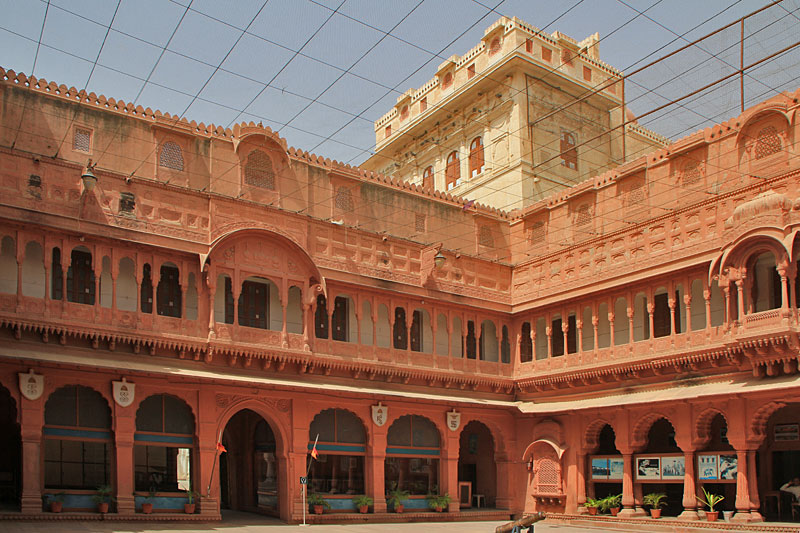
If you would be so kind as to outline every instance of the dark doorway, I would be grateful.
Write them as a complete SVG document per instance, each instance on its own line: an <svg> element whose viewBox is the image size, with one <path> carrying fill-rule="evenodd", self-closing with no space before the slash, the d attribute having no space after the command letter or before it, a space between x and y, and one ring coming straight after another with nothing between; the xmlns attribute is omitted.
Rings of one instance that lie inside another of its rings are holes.
<svg viewBox="0 0 800 533"><path fill-rule="evenodd" d="M261 416L250 410L244 409L232 417L226 426L223 433L222 442L227 451L220 455L220 474L221 504L224 509L263 513L277 516L279 512L279 497L278 466L275 436L270 426Z"/></svg>
<svg viewBox="0 0 800 533"><path fill-rule="evenodd" d="M0 454L0 510L19 511L21 482L21 445L20 428L17 422L17 414L16 403L7 389L0 385L0 450L3 450Z"/></svg>
<svg viewBox="0 0 800 533"><path fill-rule="evenodd" d="M493 438L489 428L480 422L472 421L463 428L460 438L460 446L458 466L458 476L459 482L470 482L473 496L473 502L478 503L474 496L479 495L483 505L487 507L495 507L497 492L495 453Z"/></svg>

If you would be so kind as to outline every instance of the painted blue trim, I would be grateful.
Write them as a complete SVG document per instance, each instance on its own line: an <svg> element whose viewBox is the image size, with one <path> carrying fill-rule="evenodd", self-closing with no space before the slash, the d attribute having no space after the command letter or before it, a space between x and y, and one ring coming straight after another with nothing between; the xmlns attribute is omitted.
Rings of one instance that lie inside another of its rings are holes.
<svg viewBox="0 0 800 533"><path fill-rule="evenodd" d="M111 431L72 430L74 429L44 427L43 431L45 435L52 436L77 437L82 438L111 439Z"/></svg>
<svg viewBox="0 0 800 533"><path fill-rule="evenodd" d="M330 505L332 510L340 510L355 511L356 508L351 498L324 498Z"/></svg>
<svg viewBox="0 0 800 533"><path fill-rule="evenodd" d="M386 454L413 455L421 455L440 456L440 450L436 449L408 448L398 448L386 447Z"/></svg>
<svg viewBox="0 0 800 533"><path fill-rule="evenodd" d="M185 437L165 435L152 435L138 434L138 433L134 435L134 441L145 442L154 442L165 443L184 444L193 445L194 443L193 437Z"/></svg>
<svg viewBox="0 0 800 533"><path fill-rule="evenodd" d="M156 512L161 509L174 510L184 510L184 504L188 503L188 498L184 497L174 497L158 496L151 498L140 496L135 496L135 508L137 511L141 511L141 503L153 503L153 512Z"/></svg>
<svg viewBox="0 0 800 533"><path fill-rule="evenodd" d="M335 451L358 452L365 453L365 445L354 445L332 444L317 444L317 451ZM308 450L313 450L313 443L308 443Z"/></svg>

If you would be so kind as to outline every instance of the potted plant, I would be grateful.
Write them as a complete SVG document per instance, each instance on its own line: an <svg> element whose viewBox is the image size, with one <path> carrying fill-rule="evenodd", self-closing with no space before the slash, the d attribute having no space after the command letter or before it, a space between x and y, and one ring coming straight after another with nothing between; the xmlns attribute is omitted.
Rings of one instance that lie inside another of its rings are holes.
<svg viewBox="0 0 800 533"><path fill-rule="evenodd" d="M195 498L200 497L199 493L193 490L190 480L187 491L187 503L184 504L184 510L185 514L194 514L196 507Z"/></svg>
<svg viewBox="0 0 800 533"><path fill-rule="evenodd" d="M63 502L65 498L65 492L58 492L60 493L51 494L49 499L50 505L50 511L54 513L58 513L62 512L63 506Z"/></svg>
<svg viewBox="0 0 800 533"><path fill-rule="evenodd" d="M617 495L609 495L602 499L600 509L602 513L608 511L613 516L617 516L621 506L622 493Z"/></svg>
<svg viewBox="0 0 800 533"><path fill-rule="evenodd" d="M153 509L153 501L156 496L156 492L155 488L151 488L148 493L148 495L144 497L142 505L142 512L145 514L151 514Z"/></svg>
<svg viewBox="0 0 800 533"><path fill-rule="evenodd" d="M112 488L108 485L102 485L97 487L96 493L93 497L94 502L97 504L97 508L99 513L103 514L107 513L109 509L109 505L112 499Z"/></svg>
<svg viewBox="0 0 800 533"><path fill-rule="evenodd" d="M330 509L331 507L329 502L323 498L319 493L313 493L308 496L308 504L312 507L314 514L322 514L324 509Z"/></svg>
<svg viewBox="0 0 800 533"><path fill-rule="evenodd" d="M665 493L651 493L643 496L643 504L650 507L650 513L652 518L661 518L661 507L666 506L666 501L665 501L667 497Z"/></svg>
<svg viewBox="0 0 800 533"><path fill-rule="evenodd" d="M354 504L359 510L360 514L367 514L369 506L373 505L374 501L371 497L365 495L361 495L356 497L352 500Z"/></svg>
<svg viewBox="0 0 800 533"><path fill-rule="evenodd" d="M697 497L697 500L708 507L708 511L706 513L707 521L716 521L718 518L719 512L714 510L714 506L724 500L724 496L710 493L702 486L703 497Z"/></svg>
<svg viewBox="0 0 800 533"><path fill-rule="evenodd" d="M387 497L387 503L391 504L393 508L396 513L402 513L404 509L403 501L407 499L410 495L409 491L399 489L396 482L393 482L390 490Z"/></svg>
<svg viewBox="0 0 800 533"><path fill-rule="evenodd" d="M450 505L451 497L447 494L442 495L436 494L428 494L426 499L428 504L429 508L437 512L441 512Z"/></svg>
<svg viewBox="0 0 800 533"><path fill-rule="evenodd" d="M587 509L590 515L597 515L598 511L602 504L602 500L598 499L588 498L584 505Z"/></svg>

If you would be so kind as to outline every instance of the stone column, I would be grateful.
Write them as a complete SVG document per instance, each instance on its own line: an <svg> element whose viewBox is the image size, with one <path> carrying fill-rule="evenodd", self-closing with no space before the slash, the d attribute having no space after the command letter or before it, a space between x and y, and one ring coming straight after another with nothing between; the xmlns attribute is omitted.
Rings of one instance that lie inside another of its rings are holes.
<svg viewBox="0 0 800 533"><path fill-rule="evenodd" d="M552 328L549 324L545 329L546 334L547 338L547 358L551 358L553 356L552 351Z"/></svg>
<svg viewBox="0 0 800 533"><path fill-rule="evenodd" d="M43 508L42 499L42 475L41 471L42 459L41 455L42 431L44 420L44 402L49 392L45 389L45 392L39 399L32 401L20 396L20 422L22 455L21 459L22 475L21 511L23 515L37 514L41 513Z"/></svg>
<svg viewBox="0 0 800 533"><path fill-rule="evenodd" d="M686 311L686 331L689 332L693 330L692 325L691 302L692 302L691 293L691 283L687 284L688 290L684 297L684 302Z"/></svg>
<svg viewBox="0 0 800 533"><path fill-rule="evenodd" d="M747 465L748 479L750 487L749 491L751 504L750 505L750 518L752 522L760 522L764 521L763 517L760 512L760 501L757 474L756 473L756 450L752 449L747 451Z"/></svg>
<svg viewBox="0 0 800 533"><path fill-rule="evenodd" d="M569 328L567 320L562 320L561 330L562 330L563 339L564 355L568 355L568 334Z"/></svg>
<svg viewBox="0 0 800 533"><path fill-rule="evenodd" d="M24 259L24 253L22 258L18 256L20 255L18 252L17 263L17 281L16 298L16 302L17 312L22 312L22 296L23 298L22 288L23 284L22 279L22 270ZM19 242L17 242L17 246L19 250Z"/></svg>
<svg viewBox="0 0 800 533"><path fill-rule="evenodd" d="M385 485L385 462L386 454L388 425L380 426L373 424L371 428L373 434L371 446L368 447L366 461L370 465L366 467L366 494L374 499L374 513L381 513L387 512L387 507Z"/></svg>
<svg viewBox="0 0 800 533"><path fill-rule="evenodd" d="M633 460L632 462L633 453L623 453L623 485L622 508L619 513L619 516L626 517L634 516L635 512L633 473Z"/></svg>
<svg viewBox="0 0 800 533"><path fill-rule="evenodd" d="M197 423L197 444L196 449L199 457L193 463L198 469L194 477L194 483L199 485L193 488L201 494L197 501L200 514L214 516L219 515L219 499L220 475L216 445L220 437L217 428L214 414L216 409L215 392L212 386L200 389L199 397Z"/></svg>
<svg viewBox="0 0 800 533"><path fill-rule="evenodd" d="M616 337L614 324L615 322L615 317L614 313L610 312L608 314L610 340L609 347L613 350L616 345Z"/></svg>
<svg viewBox="0 0 800 533"><path fill-rule="evenodd" d="M583 326L583 320L576 320L576 327L577 341L576 352L580 354L583 350L582 348L583 340L583 334L582 330Z"/></svg>
<svg viewBox="0 0 800 533"><path fill-rule="evenodd" d="M736 449L737 459L736 497L735 503L736 513L732 520L734 521L749 522L753 520L750 514L751 501L749 492L748 469L748 455L746 450L740 449Z"/></svg>
<svg viewBox="0 0 800 533"><path fill-rule="evenodd" d="M740 279L736 280L738 307L738 322L743 325L744 323L744 280Z"/></svg>
<svg viewBox="0 0 800 533"><path fill-rule="evenodd" d="M508 481L512 479L512 472L518 469L524 469L523 463L515 463L504 458L499 458L495 455L495 460L497 476L497 491L495 507L499 509L511 509L513 506L513 490ZM460 510L458 489L452 494L458 509ZM506 480L505 482L499 480Z"/></svg>
<svg viewBox="0 0 800 533"><path fill-rule="evenodd" d="M696 497L695 472L695 450L688 449L684 451L685 474L684 479L684 489L682 505L684 509L679 518L686 520L699 520L697 509L698 503Z"/></svg>
<svg viewBox="0 0 800 533"><path fill-rule="evenodd" d="M627 309L627 314L629 325L629 343L632 347L634 343L634 307L630 306Z"/></svg>
<svg viewBox="0 0 800 533"><path fill-rule="evenodd" d="M588 512L584 505L587 500L586 489L586 455L582 449L577 456L577 510L578 514L584 514Z"/></svg>
<svg viewBox="0 0 800 533"><path fill-rule="evenodd" d="M781 282L781 296L782 294L781 313L782 319L784 326L789 324L790 311L789 302L790 304L789 295L789 286L787 273L787 269L784 267L780 267L777 269Z"/></svg>
<svg viewBox="0 0 800 533"><path fill-rule="evenodd" d="M216 279L209 270L207 277L208 301L208 311L209 315L208 319L209 339L212 339L216 337L215 325L215 306L216 284ZM137 295L141 292L137 289Z"/></svg>
<svg viewBox="0 0 800 533"><path fill-rule="evenodd" d="M705 312L706 318L706 330L710 330L711 326L711 291L706 288L703 292L704 302L706 313Z"/></svg>
<svg viewBox="0 0 800 533"><path fill-rule="evenodd" d="M460 447L459 432L454 432L448 431L449 434L445 436L440 469L440 493L447 493L454 496L451 501L448 510L450 512L460 512L460 507L458 493L458 462Z"/></svg>
<svg viewBox="0 0 800 533"><path fill-rule="evenodd" d="M289 348L288 337L287 321L288 301L288 293L285 293L280 300L282 313L282 319L281 342L283 348Z"/></svg>
<svg viewBox="0 0 800 533"><path fill-rule="evenodd" d="M598 340L598 330L599 320L598 316L593 314L592 318L593 336L593 342L592 351L596 351L599 345Z"/></svg>
<svg viewBox="0 0 800 533"><path fill-rule="evenodd" d="M654 312L655 306L653 302L649 300L646 306L646 310L648 314L649 338L654 338Z"/></svg>
<svg viewBox="0 0 800 533"><path fill-rule="evenodd" d="M45 306L45 313L49 316L50 304L52 299L51 284L51 264L47 261L45 252L44 268L45 274L45 294L44 298Z"/></svg>
<svg viewBox="0 0 800 533"><path fill-rule="evenodd" d="M676 335L677 331L676 314L675 312L676 302L675 298L669 297L668 300L668 306L670 310L670 325L671 327L670 336L674 337Z"/></svg>
<svg viewBox="0 0 800 533"><path fill-rule="evenodd" d="M117 513L121 515L131 515L135 513L135 502L133 493L135 489L133 476L134 472L134 444L135 422L135 410L132 406L122 407L115 403L113 407L115 413L114 430L116 465L116 487Z"/></svg>
<svg viewBox="0 0 800 533"><path fill-rule="evenodd" d="M304 303L302 304L303 324L303 335L304 351L311 351L310 342L311 335L310 332L310 325L313 321L313 318L310 304Z"/></svg>

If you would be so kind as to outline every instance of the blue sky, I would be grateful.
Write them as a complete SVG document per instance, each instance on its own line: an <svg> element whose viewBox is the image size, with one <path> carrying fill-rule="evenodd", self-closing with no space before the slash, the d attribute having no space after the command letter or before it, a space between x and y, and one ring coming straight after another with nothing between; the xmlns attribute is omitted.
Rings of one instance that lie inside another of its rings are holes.
<svg viewBox="0 0 800 533"><path fill-rule="evenodd" d="M50 0L0 0L0 66L148 107L186 116L190 120L227 126L240 121L262 122L278 131L293 146L345 162L360 163L374 146L373 121L391 108L398 95L429 80L445 57L465 52L477 44L485 28L502 15L517 16L549 33L558 30L579 40L599 31L601 59L613 66L630 71L648 58L655 58L769 3L762 0L475 0L193 0ZM739 60L737 27L632 79L628 86L630 107L638 114L729 73ZM713 121L720 121L739 113L738 78L642 122L663 134L677 138ZM752 62L797 40L800 0L786 0L749 22L745 63ZM800 84L796 49L758 68L745 80L748 104Z"/></svg>

